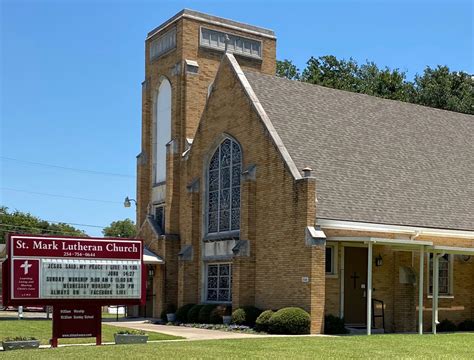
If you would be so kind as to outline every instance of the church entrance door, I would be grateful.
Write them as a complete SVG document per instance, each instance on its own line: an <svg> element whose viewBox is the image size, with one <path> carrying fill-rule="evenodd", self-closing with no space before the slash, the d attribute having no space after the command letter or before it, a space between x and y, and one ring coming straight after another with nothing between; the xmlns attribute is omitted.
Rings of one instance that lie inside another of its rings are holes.
<svg viewBox="0 0 474 360"><path fill-rule="evenodd" d="M344 316L346 324L365 326L366 324L366 295L367 273L367 248L359 247L344 247L344 262Z"/></svg>

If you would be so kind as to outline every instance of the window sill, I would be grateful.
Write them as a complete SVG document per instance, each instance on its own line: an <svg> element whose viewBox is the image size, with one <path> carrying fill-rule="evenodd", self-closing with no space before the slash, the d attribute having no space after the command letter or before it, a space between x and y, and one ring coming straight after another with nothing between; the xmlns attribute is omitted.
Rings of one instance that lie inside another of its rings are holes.
<svg viewBox="0 0 474 360"><path fill-rule="evenodd" d="M225 304L232 305L232 301L204 301L201 303L206 304Z"/></svg>
<svg viewBox="0 0 474 360"><path fill-rule="evenodd" d="M454 299L454 295L440 295L439 294L438 299ZM431 299L434 297L431 295L427 295L428 300L429 299Z"/></svg>
<svg viewBox="0 0 474 360"><path fill-rule="evenodd" d="M336 279L339 278L338 274L334 274L326 273L325 277L328 278L332 279Z"/></svg>
<svg viewBox="0 0 474 360"><path fill-rule="evenodd" d="M213 233L205 235L203 239L204 242L214 241L225 240L238 240L240 237L240 230L236 230L232 231L228 231L219 233Z"/></svg>

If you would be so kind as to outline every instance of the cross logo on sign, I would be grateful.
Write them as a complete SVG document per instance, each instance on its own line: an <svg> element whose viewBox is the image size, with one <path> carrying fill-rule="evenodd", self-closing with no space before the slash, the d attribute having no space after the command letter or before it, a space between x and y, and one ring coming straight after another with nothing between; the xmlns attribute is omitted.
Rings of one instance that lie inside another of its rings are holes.
<svg viewBox="0 0 474 360"><path fill-rule="evenodd" d="M33 266L33 265L28 263L28 260L26 260L20 267L24 269L24 275L27 275L29 271L29 268Z"/></svg>

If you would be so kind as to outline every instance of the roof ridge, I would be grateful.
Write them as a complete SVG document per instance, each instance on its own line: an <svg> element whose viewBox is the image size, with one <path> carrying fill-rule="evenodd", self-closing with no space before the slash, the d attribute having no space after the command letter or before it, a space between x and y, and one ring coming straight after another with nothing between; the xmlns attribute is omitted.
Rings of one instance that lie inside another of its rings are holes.
<svg viewBox="0 0 474 360"><path fill-rule="evenodd" d="M424 109L428 109L437 112L447 112L453 114L457 114L461 116L468 116L473 117L474 121L474 115L460 112L432 107L425 105L418 104L400 100L384 98L379 96L371 95L342 89L338 89L318 84L314 84L298 80L294 80L283 77L280 77L276 75L271 75L247 69L243 72L253 74L258 76L271 78L279 81L292 83L307 87L317 87L326 90L334 91L336 93L344 93L367 98L380 100L381 102L385 102L399 103L404 105L420 107Z"/></svg>

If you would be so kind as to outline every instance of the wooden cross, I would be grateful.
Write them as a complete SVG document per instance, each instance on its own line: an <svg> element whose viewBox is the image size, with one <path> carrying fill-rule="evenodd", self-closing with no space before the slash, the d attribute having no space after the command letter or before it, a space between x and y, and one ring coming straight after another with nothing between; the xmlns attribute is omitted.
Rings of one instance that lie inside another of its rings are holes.
<svg viewBox="0 0 474 360"><path fill-rule="evenodd" d="M358 278L360 278L360 276L358 276L356 272L354 272L354 274L349 278L354 279L354 289L356 289L356 282Z"/></svg>

